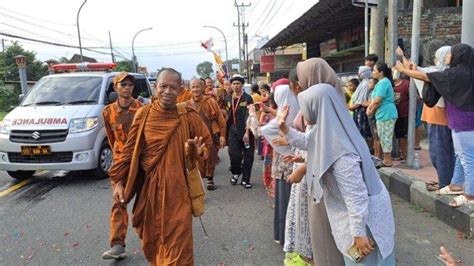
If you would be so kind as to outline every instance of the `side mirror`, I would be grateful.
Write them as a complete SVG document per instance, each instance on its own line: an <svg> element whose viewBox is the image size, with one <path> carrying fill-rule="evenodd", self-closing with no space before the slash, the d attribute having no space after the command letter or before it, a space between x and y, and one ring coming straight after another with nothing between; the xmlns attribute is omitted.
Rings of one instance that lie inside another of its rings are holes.
<svg viewBox="0 0 474 266"><path fill-rule="evenodd" d="M111 103L115 102L118 98L118 96L117 92L113 91L114 92L109 93L108 98L108 102Z"/></svg>
<svg viewBox="0 0 474 266"><path fill-rule="evenodd" d="M21 103L25 95L23 94L19 94L18 98L19 102L20 103Z"/></svg>

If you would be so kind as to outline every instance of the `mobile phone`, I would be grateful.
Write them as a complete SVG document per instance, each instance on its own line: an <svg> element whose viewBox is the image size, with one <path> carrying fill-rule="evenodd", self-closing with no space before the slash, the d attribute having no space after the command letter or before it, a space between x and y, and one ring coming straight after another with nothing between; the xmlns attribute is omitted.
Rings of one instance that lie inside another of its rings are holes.
<svg viewBox="0 0 474 266"><path fill-rule="evenodd" d="M360 253L356 245L354 244L348 251L348 255L357 263L361 262L365 257ZM375 243L372 239L369 238L369 242L372 247L375 247L376 244Z"/></svg>
<svg viewBox="0 0 474 266"><path fill-rule="evenodd" d="M401 62L402 64L403 62L403 55L397 55L397 60Z"/></svg>

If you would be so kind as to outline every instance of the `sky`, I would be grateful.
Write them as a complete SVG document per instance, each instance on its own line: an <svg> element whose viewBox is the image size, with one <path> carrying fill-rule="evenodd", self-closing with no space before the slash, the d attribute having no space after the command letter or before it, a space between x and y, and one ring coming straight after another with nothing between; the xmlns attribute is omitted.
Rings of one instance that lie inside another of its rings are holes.
<svg viewBox="0 0 474 266"><path fill-rule="evenodd" d="M104 54L83 50L83 55L95 58L100 62L111 62L109 35L110 31L115 54L118 60L132 59L132 38L141 29L152 27L154 29L141 32L135 39L135 54L140 65L146 66L150 72L163 67L172 67L183 73L183 77L188 79L196 75L196 66L203 61L213 62L213 55L200 46L200 41L205 41L212 37L214 41L214 50L220 53L225 60L225 47L222 35L216 29L202 27L206 25L218 27L223 31L227 39L229 59L238 58L238 37L237 28L232 24L237 23L237 10L232 0L132 0L87 0L80 13L79 19L82 47L89 47ZM0 32L46 41L78 46L76 19L77 11L84 0L0 0ZM245 10L245 21L248 25L249 52L257 45L257 41L266 36L273 37L319 1L316 0L251 0L237 3L250 4ZM65 48L18 39L25 49L36 52L37 58L43 61L50 59L69 58L79 53L79 48ZM10 45L15 38L1 36L5 41L5 46Z"/></svg>

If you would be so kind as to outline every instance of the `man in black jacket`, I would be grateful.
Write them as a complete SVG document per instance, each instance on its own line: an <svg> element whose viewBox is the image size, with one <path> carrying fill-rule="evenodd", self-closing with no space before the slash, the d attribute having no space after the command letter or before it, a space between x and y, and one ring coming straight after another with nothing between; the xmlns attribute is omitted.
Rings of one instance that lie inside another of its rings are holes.
<svg viewBox="0 0 474 266"><path fill-rule="evenodd" d="M227 96L226 102L228 113L227 125L228 139L228 150L231 162L230 170L232 173L231 184L236 185L239 179L239 176L242 175L241 185L247 188L251 188L250 180L251 170L253 165L255 144L254 137L249 128L247 128L248 108L249 105L253 104L252 97L243 91L244 79L239 76L235 76L230 80L233 91L233 94Z"/></svg>

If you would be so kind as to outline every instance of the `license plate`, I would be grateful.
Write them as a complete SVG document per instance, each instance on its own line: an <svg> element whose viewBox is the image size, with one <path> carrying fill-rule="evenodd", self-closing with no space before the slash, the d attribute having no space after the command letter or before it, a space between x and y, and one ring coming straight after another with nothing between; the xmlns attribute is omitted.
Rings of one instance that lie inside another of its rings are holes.
<svg viewBox="0 0 474 266"><path fill-rule="evenodd" d="M21 146L21 155L46 155L51 153L51 151L50 146Z"/></svg>

